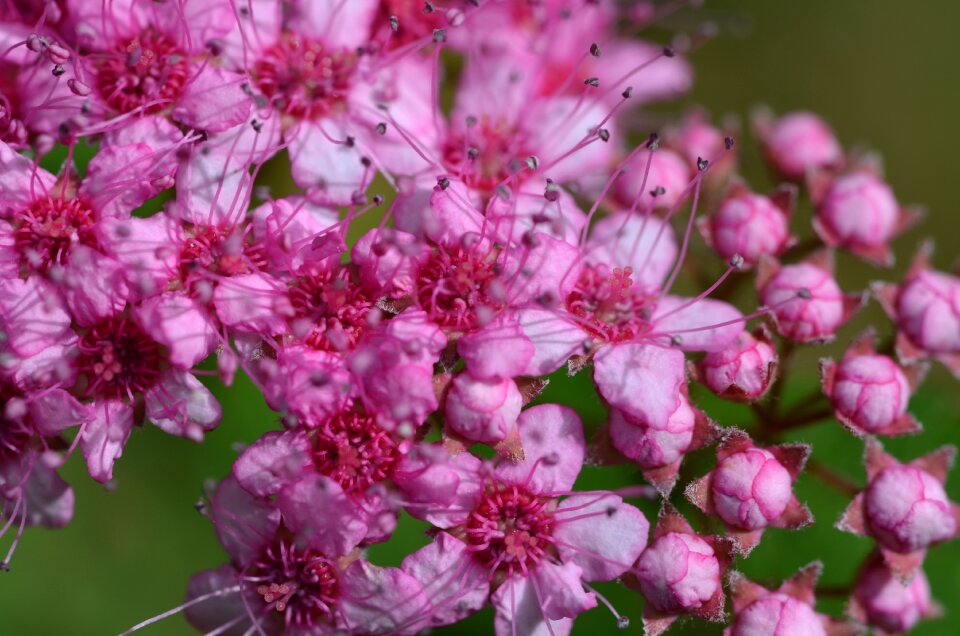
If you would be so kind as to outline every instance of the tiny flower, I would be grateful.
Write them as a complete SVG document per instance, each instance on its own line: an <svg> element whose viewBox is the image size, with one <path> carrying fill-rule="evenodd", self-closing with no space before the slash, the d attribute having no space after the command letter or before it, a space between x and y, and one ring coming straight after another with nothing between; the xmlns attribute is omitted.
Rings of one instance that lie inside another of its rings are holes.
<svg viewBox="0 0 960 636"><path fill-rule="evenodd" d="M725 630L724 636L855 636L864 632L859 625L833 618L815 611L815 601L814 590L822 569L821 562L815 562L806 566L785 582L774 592L746 579L742 574L735 572L729 577L734 613L733 625Z"/></svg>
<svg viewBox="0 0 960 636"><path fill-rule="evenodd" d="M887 356L876 354L872 344L872 334L868 334L854 343L847 351L839 364L827 359L821 361L821 379L824 392L831 400L837 417L846 428L855 434L898 435L918 432L922 426L906 410L910 397L923 370L914 366L905 371Z"/></svg>
<svg viewBox="0 0 960 636"><path fill-rule="evenodd" d="M816 184L814 176L811 186L812 196L816 203L816 213L812 226L827 245L842 247L863 258L887 266L892 265L893 256L888 243L919 218L919 211L901 208L890 187L876 175L872 169L864 167L858 170L836 177L826 184Z"/></svg>
<svg viewBox="0 0 960 636"><path fill-rule="evenodd" d="M774 170L784 178L793 181L801 181L809 170L821 168L831 168L839 165L843 159L843 151L833 132L823 120L813 113L800 111L786 114L777 119L768 111L763 110L754 114L753 123L756 136L760 141L764 156Z"/></svg>
<svg viewBox="0 0 960 636"><path fill-rule="evenodd" d="M934 270L930 263L932 245L928 242L922 246L902 283L898 285L877 283L873 287L874 293L888 314L894 321L898 329L897 346L898 355L902 360L911 361L928 357L934 358L945 364L955 375L960 376L960 278Z"/></svg>
<svg viewBox="0 0 960 636"><path fill-rule="evenodd" d="M719 516L730 534L737 542L736 548L739 553L746 555L758 544L765 528L772 527L794 529L808 525L814 521L810 511L798 501L792 491L793 483L805 464L810 452L809 445L787 444L765 448L756 447L745 432L732 428L717 449L718 464L714 470L689 485L685 493L688 499L704 512Z"/></svg>
<svg viewBox="0 0 960 636"><path fill-rule="evenodd" d="M715 622L723 621L725 597L721 582L723 576L731 561L732 541L724 537L702 536L695 533L689 524L669 503L664 503L650 544L644 551L631 572L636 586L647 601L644 611L644 632L650 636L655 636L666 630L679 616L690 615Z"/></svg>
<svg viewBox="0 0 960 636"><path fill-rule="evenodd" d="M763 255L776 257L797 241L789 232L789 220L795 206L797 191L794 186L783 186L769 197L751 192L745 183L735 182L716 211L711 216L698 219L698 226L708 243L723 260L728 261L738 256L742 258L745 266L754 267Z"/></svg>
<svg viewBox="0 0 960 636"><path fill-rule="evenodd" d="M764 260L758 272L757 285L763 303L770 311L778 333L786 338L802 343L830 341L837 331L863 304L863 295L844 295L833 276L833 257L827 252L821 252L800 263L781 266L771 260Z"/></svg>
<svg viewBox="0 0 960 636"><path fill-rule="evenodd" d="M944 486L948 472L956 455L956 447L945 446L907 464L902 464L884 451L879 442L869 438L866 448L865 462L868 480L867 489L855 497L837 523L839 529L856 534L870 536L877 541L884 561L901 581L908 583L921 566L927 550L931 546L955 538L960 530L960 507L948 499Z"/></svg>
<svg viewBox="0 0 960 636"><path fill-rule="evenodd" d="M847 607L847 614L855 620L873 627L878 636L896 635L906 633L922 620L937 617L942 611L931 597L930 587L927 578L922 570L918 570L910 583L906 584L899 580L878 555L873 555L866 563L859 573L855 586L853 595Z"/></svg>
<svg viewBox="0 0 960 636"><path fill-rule="evenodd" d="M698 379L717 395L730 400L752 402L762 397L771 386L776 377L778 364L778 356L770 333L765 327L761 327L753 334L744 330L732 344L723 349L709 352L693 367Z"/></svg>
<svg viewBox="0 0 960 636"><path fill-rule="evenodd" d="M676 482L681 461L684 455L712 443L719 436L719 428L709 420L705 414L690 403L687 387L683 385L680 392L680 400L676 410L664 422L640 420L616 408L611 408L606 431L613 448L639 466L646 480L667 496Z"/></svg>

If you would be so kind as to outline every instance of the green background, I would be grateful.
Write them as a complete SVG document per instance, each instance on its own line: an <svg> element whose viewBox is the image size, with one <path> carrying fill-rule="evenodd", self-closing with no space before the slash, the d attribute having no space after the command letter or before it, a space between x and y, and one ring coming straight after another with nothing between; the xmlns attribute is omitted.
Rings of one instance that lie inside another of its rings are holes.
<svg viewBox="0 0 960 636"><path fill-rule="evenodd" d="M845 144L865 142L885 154L887 174L901 201L924 203L930 211L926 223L897 242L901 271L922 234L936 237L938 266L952 267L960 246L956 215L960 94L960 43L955 34L960 8L948 0L907 3L885 0L779 2L714 0L698 13L720 24L720 36L692 56L699 76L689 102L707 105L715 114L736 113L742 117L757 103L767 103L779 112L808 107L829 119ZM193 510L204 482L227 474L238 443L250 442L277 423L249 382L240 377L230 391L217 390L224 407L224 422L201 447L163 434L150 426L135 432L116 471L116 489L109 492L89 479L78 453L63 472L77 490L77 512L70 526L62 531L28 530L7 574L0 574L0 634L111 634L180 603L192 572L225 561L207 521ZM825 560L825 585L847 585L871 542L835 531L832 525L847 499L804 475L797 484L798 497L809 503L820 522L797 533L772 530L740 569L758 581L777 582L814 558ZM911 410L928 428L923 435L887 444L893 453L906 460L960 438L960 403L956 382L938 367L912 401ZM945 618L921 625L915 634L960 634L960 614L949 611L960 604L960 541L933 549L926 562L935 596L949 609ZM793 436L814 443L816 459L862 483L861 445L830 420ZM586 373L573 378L557 377L542 398L574 405L591 427L602 421L603 413ZM393 565L409 550L424 543L421 526L406 519L397 538L370 551L374 562ZM638 481L631 468L586 469L579 487L613 487ZM641 633L639 597L615 584L598 586L622 612L635 620L626 633ZM723 424L750 425L747 410L720 403L697 391L695 400ZM573 634L616 632L613 618L602 608L578 618ZM843 284L850 289L886 274L842 257L840 264ZM437 632L447 634L491 634L493 617L485 611L466 622ZM769 187L751 144L741 139L746 175L760 190ZM191 633L181 617L172 618L143 632L159 636ZM875 305L841 334L846 340L871 320L886 325ZM797 376L785 399L806 394L817 382L813 374ZM703 473L711 457L702 452L685 467L685 480ZM671 633L720 633L700 622L684 624ZM822 348L801 356L801 366L813 370L815 358L836 351ZM821 598L823 611L840 612L841 600ZM960 500L960 478L952 475L948 491ZM695 20L688 16L674 19L687 27ZM796 226L807 225L805 212Z"/></svg>

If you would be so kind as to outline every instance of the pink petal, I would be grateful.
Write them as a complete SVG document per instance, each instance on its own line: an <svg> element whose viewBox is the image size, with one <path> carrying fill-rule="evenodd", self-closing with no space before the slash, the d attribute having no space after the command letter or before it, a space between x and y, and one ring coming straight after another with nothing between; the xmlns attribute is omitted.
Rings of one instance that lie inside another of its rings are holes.
<svg viewBox="0 0 960 636"><path fill-rule="evenodd" d="M358 629L364 633L377 634L416 634L428 625L431 604L415 577L398 568L383 568L375 566L364 560L356 560L342 573L338 581L340 596L337 606L339 623L349 631Z"/></svg>
<svg viewBox="0 0 960 636"><path fill-rule="evenodd" d="M222 416L221 407L211 392L193 375L187 372L171 368L163 376L159 384L146 392L144 396L147 416L153 423L166 433L184 437L200 443L203 439L204 433L211 431L218 425Z"/></svg>
<svg viewBox="0 0 960 636"><path fill-rule="evenodd" d="M605 347L594 358L594 380L600 393L612 406L621 410L638 420L660 428L664 426L671 414L675 412L680 402L680 388L685 378L684 356L680 350L635 343L625 343Z"/></svg>
<svg viewBox="0 0 960 636"><path fill-rule="evenodd" d="M436 626L456 623L484 606L490 591L490 585L486 571L474 560L465 543L446 532L440 532L433 541L405 558L401 568L422 584L424 593L433 599L432 625Z"/></svg>
<svg viewBox="0 0 960 636"><path fill-rule="evenodd" d="M191 368L209 355L217 344L217 332L212 320L205 309L182 292L168 292L161 295L146 299L138 306L133 309L134 317L142 329L154 339L168 348L170 362L182 368Z"/></svg>
<svg viewBox="0 0 960 636"><path fill-rule="evenodd" d="M133 408L126 404L118 401L104 401L93 405L92 418L83 429L80 446L87 463L90 476L103 484L111 479L114 462L121 456L125 445L133 428Z"/></svg>
<svg viewBox="0 0 960 636"><path fill-rule="evenodd" d="M286 300L286 289L281 282L266 274L257 273L223 278L216 287L213 294L213 303L220 321L227 326L264 335L278 335L286 329L286 322L278 308L281 302Z"/></svg>
<svg viewBox="0 0 960 636"><path fill-rule="evenodd" d="M243 616L246 611L240 593L234 592L215 596L186 608L184 612L187 621L200 632L205 633L215 630L239 616ZM232 565L224 565L217 569L203 570L192 576L189 582L187 592L187 601L234 587L241 583L240 577ZM246 618L236 626L221 634L225 636L241 636L250 628L250 621Z"/></svg>
<svg viewBox="0 0 960 636"><path fill-rule="evenodd" d="M543 309L520 309L516 314L521 328L526 337L533 343L535 350L533 357L523 371L522 375L537 376L546 375L558 369L572 357L585 352L584 344L589 338L588 334L575 324L556 313Z"/></svg>
<svg viewBox="0 0 960 636"><path fill-rule="evenodd" d="M28 404L28 409L35 428L42 436L55 436L67 429L82 424L90 419L90 411L88 407L82 404L73 396L63 389L53 388L45 391L30 400Z"/></svg>
<svg viewBox="0 0 960 636"><path fill-rule="evenodd" d="M259 497L266 497L274 495L285 485L290 484L309 472L312 468L310 440L301 428L287 431L273 431L266 433L245 449L233 464L232 473L235 478L245 490Z"/></svg>
<svg viewBox="0 0 960 636"><path fill-rule="evenodd" d="M553 536L560 541L557 548L563 561L574 563L582 569L583 579L590 581L606 581L619 577L632 566L646 546L650 523L637 508L623 502L619 496L606 492L592 492L572 496L562 500L557 509L557 524Z"/></svg>
<svg viewBox="0 0 960 636"><path fill-rule="evenodd" d="M657 332L663 332L671 336L675 334L680 338L678 348L688 351L713 351L721 349L733 342L743 329L742 314L731 305L725 302L708 299L703 299L684 307L692 299L670 296L666 296L659 302L652 318L652 322Z"/></svg>
<svg viewBox="0 0 960 636"><path fill-rule="evenodd" d="M128 291L125 279L126 274L120 262L106 256L95 250L84 245L77 245L72 248L69 261L64 270L64 276L61 286L66 301L71 313L79 325L88 326L121 312L127 300Z"/></svg>
<svg viewBox="0 0 960 636"><path fill-rule="evenodd" d="M244 92L243 87L247 80L245 76L227 71L220 67L206 64L200 72L192 77L171 113L173 118L189 127L212 132L221 132L245 122L250 113L252 102L251 98Z"/></svg>
<svg viewBox="0 0 960 636"><path fill-rule="evenodd" d="M530 408L521 413L518 422L525 459L519 463L501 462L496 468L496 475L507 482L524 484L534 492L546 494L571 490L582 467L585 454L585 446L583 428L579 417L573 409L554 404L545 404Z"/></svg>
<svg viewBox="0 0 960 636"><path fill-rule="evenodd" d="M345 144L335 144L328 140L318 127L322 125L327 135L335 139L345 139L348 133L336 121L325 119L318 122L302 124L292 137L288 147L291 165L291 174L295 183L300 187L308 190L310 198L319 203L339 205L349 205L354 194L360 190L365 172L358 150Z"/></svg>
<svg viewBox="0 0 960 636"><path fill-rule="evenodd" d="M5 348L9 348L19 356L27 357L35 354L55 343L68 331L71 320L56 291L47 283L36 275L26 280L18 279L0 280L0 329L6 336Z"/></svg>
<svg viewBox="0 0 960 636"><path fill-rule="evenodd" d="M68 484L57 474L56 469L61 460L57 454L50 452L36 455L29 477L23 487L27 506L27 524L38 525L49 528L62 528L72 519L74 508L74 493Z"/></svg>
<svg viewBox="0 0 960 636"><path fill-rule="evenodd" d="M573 623L572 618L562 618L558 620L550 620L548 625L542 609L542 603L538 598L534 585L529 578L516 576L510 578L493 593L491 600L495 611L494 626L495 636L569 636Z"/></svg>
<svg viewBox="0 0 960 636"><path fill-rule="evenodd" d="M159 292L175 274L179 249L176 244L177 230L168 215L158 214L147 218L105 219L100 223L98 239L106 251L124 266L124 274L131 292L136 295L151 296Z"/></svg>
<svg viewBox="0 0 960 636"><path fill-rule="evenodd" d="M245 491L234 478L228 477L221 481L210 500L210 516L220 543L236 564L243 566L249 564L261 555L264 549L273 542L280 523L280 513L272 502L257 498Z"/></svg>
<svg viewBox="0 0 960 636"><path fill-rule="evenodd" d="M493 322L479 330L462 336L457 342L457 351L464 359L467 369L471 375L479 379L496 380L510 379L522 374L529 365L535 353L534 346L511 315L505 313Z"/></svg>
<svg viewBox="0 0 960 636"><path fill-rule="evenodd" d="M25 156L18 153L5 143L0 142L0 216L9 217L29 206L34 199L34 193L41 195L51 190L55 182L54 176L40 168L34 168L32 161Z"/></svg>
<svg viewBox="0 0 960 636"><path fill-rule="evenodd" d="M364 539L368 529L357 508L344 492L338 483L326 477L313 474L282 490L277 499L277 505L283 516L284 522L289 529L303 538L314 548L326 555L333 556L346 555Z"/></svg>
<svg viewBox="0 0 960 636"><path fill-rule="evenodd" d="M354 0L344 3L339 0L296 0L291 8L297 19L296 24L300 32L318 37L326 44L332 47L353 49L366 45L370 36L370 31L379 3L375 0Z"/></svg>

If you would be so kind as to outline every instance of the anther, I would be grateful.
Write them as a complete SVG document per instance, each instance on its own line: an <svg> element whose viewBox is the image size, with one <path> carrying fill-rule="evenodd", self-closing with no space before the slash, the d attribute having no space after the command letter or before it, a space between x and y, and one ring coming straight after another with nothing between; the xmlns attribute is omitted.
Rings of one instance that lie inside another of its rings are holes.
<svg viewBox="0 0 960 636"><path fill-rule="evenodd" d="M378 206L383 204L384 200L383 196L379 194L373 196L372 200L374 205Z"/></svg>
<svg viewBox="0 0 960 636"><path fill-rule="evenodd" d="M697 162L697 167L699 171L704 171L707 167L709 163L708 160L701 158L703 157L698 157Z"/></svg>
<svg viewBox="0 0 960 636"><path fill-rule="evenodd" d="M657 185L654 189L649 191L649 194L654 197L662 196L667 193L664 187Z"/></svg>
<svg viewBox="0 0 960 636"><path fill-rule="evenodd" d="M509 187L505 184L501 184L496 187L496 194L501 200L508 201L511 197L511 191Z"/></svg>
<svg viewBox="0 0 960 636"><path fill-rule="evenodd" d="M449 179L445 177L438 177L437 183L441 190L445 190L449 187L450 183Z"/></svg>
<svg viewBox="0 0 960 636"><path fill-rule="evenodd" d="M663 55L666 57L671 58L675 57L675 52L673 48L668 46L663 48Z"/></svg>
<svg viewBox="0 0 960 636"><path fill-rule="evenodd" d="M392 31L397 32L399 28L399 19L395 16L390 16L389 21L390 27Z"/></svg>
<svg viewBox="0 0 960 636"><path fill-rule="evenodd" d="M727 136L724 139L724 145L727 150L731 150L734 146L734 141L733 137Z"/></svg>
<svg viewBox="0 0 960 636"><path fill-rule="evenodd" d="M381 122L376 125L375 129L377 133L384 136L387 130L387 125L385 122Z"/></svg>
<svg viewBox="0 0 960 636"><path fill-rule="evenodd" d="M739 269L743 266L744 262L744 258L739 254L735 254L729 261L729 265L734 268Z"/></svg>
<svg viewBox="0 0 960 636"><path fill-rule="evenodd" d="M809 289L805 288L800 288L802 289L797 290L797 297L804 299L809 299L813 297Z"/></svg>
<svg viewBox="0 0 960 636"><path fill-rule="evenodd" d="M90 94L91 90L89 86L82 82L74 78L67 81L68 88L76 95L81 96L86 96Z"/></svg>
<svg viewBox="0 0 960 636"><path fill-rule="evenodd" d="M608 142L610 138L610 134L608 130L604 128L600 128L597 132L598 137L604 142Z"/></svg>
<svg viewBox="0 0 960 636"><path fill-rule="evenodd" d="M670 339L671 346L677 347L681 345L682 341L682 337L678 335L672 335Z"/></svg>
<svg viewBox="0 0 960 636"><path fill-rule="evenodd" d="M627 629L630 625L630 621L629 617L625 616L619 616L617 619L617 628L621 630Z"/></svg>
<svg viewBox="0 0 960 636"><path fill-rule="evenodd" d="M658 150L660 138L658 133L651 133L645 146L650 150Z"/></svg>
<svg viewBox="0 0 960 636"><path fill-rule="evenodd" d="M624 99L628 99L632 97L633 88L632 86L628 86L621 94Z"/></svg>
<svg viewBox="0 0 960 636"><path fill-rule="evenodd" d="M530 155L532 156L527 157L526 162L528 168L532 171L534 171L538 169L540 165L540 161L538 157L534 155Z"/></svg>
<svg viewBox="0 0 960 636"><path fill-rule="evenodd" d="M52 74L56 77L60 77L66 72L64 67L60 64L56 64L52 70Z"/></svg>
<svg viewBox="0 0 960 636"><path fill-rule="evenodd" d="M592 43L590 47L590 54L595 57L599 57L601 55L601 51L599 45L596 43Z"/></svg>
<svg viewBox="0 0 960 636"><path fill-rule="evenodd" d="M431 2L425 0L424 4L424 8L422 9L422 13L426 14L430 14L434 12L435 8Z"/></svg>
<svg viewBox="0 0 960 636"><path fill-rule="evenodd" d="M356 142L354 137L352 136L347 136L345 139L344 143L346 147L350 148L354 147Z"/></svg>
<svg viewBox="0 0 960 636"><path fill-rule="evenodd" d="M433 32L433 41L436 43L442 43L446 41L446 29L435 29Z"/></svg>
<svg viewBox="0 0 960 636"><path fill-rule="evenodd" d="M559 186L550 179L548 179L545 187L544 196L548 201L553 202L558 201L560 194L560 190Z"/></svg>
<svg viewBox="0 0 960 636"><path fill-rule="evenodd" d="M468 159L475 160L479 156L480 152L478 148L474 147L470 147L467 152Z"/></svg>
<svg viewBox="0 0 960 636"><path fill-rule="evenodd" d="M254 130L258 133L262 131L263 126L263 122L260 121L256 119L252 119L254 120L251 120L251 125Z"/></svg>
<svg viewBox="0 0 960 636"><path fill-rule="evenodd" d="M599 78L595 77L591 77L584 80L584 84L587 85L594 87L599 87L600 81L599 83Z"/></svg>

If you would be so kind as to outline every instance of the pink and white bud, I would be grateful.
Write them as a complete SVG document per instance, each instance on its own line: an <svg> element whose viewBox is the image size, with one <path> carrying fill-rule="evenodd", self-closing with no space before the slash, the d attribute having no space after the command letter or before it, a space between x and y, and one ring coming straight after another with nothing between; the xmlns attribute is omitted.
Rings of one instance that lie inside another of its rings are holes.
<svg viewBox="0 0 960 636"><path fill-rule="evenodd" d="M641 555L634 570L641 592L650 604L660 612L673 614L689 612L702 606L715 596L720 587L721 566L712 546L698 535L679 532L669 532L657 538Z"/></svg>
<svg viewBox="0 0 960 636"><path fill-rule="evenodd" d="M711 246L722 259L729 261L737 255L742 257L746 266L755 266L763 255L778 256L794 241L789 231L788 216L791 210L782 207L769 197L753 193L742 186L728 195L714 214L701 224L701 231L706 235Z"/></svg>
<svg viewBox="0 0 960 636"><path fill-rule="evenodd" d="M902 330L917 347L934 354L953 354L960 353L960 278L924 268L902 284L896 299L895 308L898 327Z"/></svg>
<svg viewBox="0 0 960 636"><path fill-rule="evenodd" d="M609 432L612 444L615 448L642 468L653 468L667 465L680 459L689 448L693 439L696 420L696 415L687 397L680 392L678 408L664 421L648 424L630 416L616 408L611 409L609 421Z"/></svg>
<svg viewBox="0 0 960 636"><path fill-rule="evenodd" d="M924 618L931 616L935 611L928 580L922 571L918 571L910 583L905 586L880 559L874 559L860 574L855 586L851 612L853 617L889 634L901 634L908 631Z"/></svg>
<svg viewBox="0 0 960 636"><path fill-rule="evenodd" d="M777 353L768 335L762 332L757 337L744 330L732 344L722 350L710 352L696 365L700 380L712 391L723 398L739 401L754 401L763 396L770 387L775 376L778 362Z"/></svg>
<svg viewBox="0 0 960 636"><path fill-rule="evenodd" d="M731 630L731 636L826 636L827 632L824 626L822 617L817 614L812 606L784 593L776 592L765 596L755 601L737 613L736 618Z"/></svg>
<svg viewBox="0 0 960 636"><path fill-rule="evenodd" d="M778 332L784 337L800 342L818 341L831 338L848 316L845 298L832 274L825 269L808 262L804 262L782 267L762 285L761 294L762 303L773 311Z"/></svg>
<svg viewBox="0 0 960 636"><path fill-rule="evenodd" d="M777 120L767 113L756 116L754 123L765 157L775 171L786 179L797 181L802 179L809 170L832 167L840 164L843 158L843 151L831 128L819 117L813 113L801 111L785 114Z"/></svg>
<svg viewBox="0 0 960 636"><path fill-rule="evenodd" d="M827 243L853 249L866 250L884 247L896 234L901 216L899 205L891 188L871 172L859 171L836 178L824 194L817 206L814 227Z"/></svg>
<svg viewBox="0 0 960 636"><path fill-rule="evenodd" d="M717 513L728 525L749 530L765 528L784 514L793 497L792 488L793 479L790 473L769 450L754 447L728 456L719 462L713 474L712 487L713 504Z"/></svg>
<svg viewBox="0 0 960 636"><path fill-rule="evenodd" d="M864 495L864 513L870 532L884 548L899 553L907 553L925 549L933 544L951 539L957 532L957 521L943 486L939 480L929 473L914 466L891 465L872 477Z"/></svg>
<svg viewBox="0 0 960 636"><path fill-rule="evenodd" d="M468 373L461 373L454 378L447 394L445 406L446 424L455 432L470 440L493 444L506 439L511 433L516 431L517 422L523 403L522 395L514 381L510 379L497 381L476 379Z"/></svg>
<svg viewBox="0 0 960 636"><path fill-rule="evenodd" d="M911 393L911 388L906 376L899 366L887 356L874 354L847 356L836 368L828 395L838 415L848 420L855 426L869 433L877 433L889 428L900 418L904 416Z"/></svg>
<svg viewBox="0 0 960 636"><path fill-rule="evenodd" d="M691 180L691 164L678 154L668 149L659 149L652 153L646 152L638 153L625 167L626 172L617 180L616 189L619 197L625 205L632 205L635 199L642 196L640 210L649 206L655 209L666 209L676 204ZM650 163L648 172L646 165Z"/></svg>

